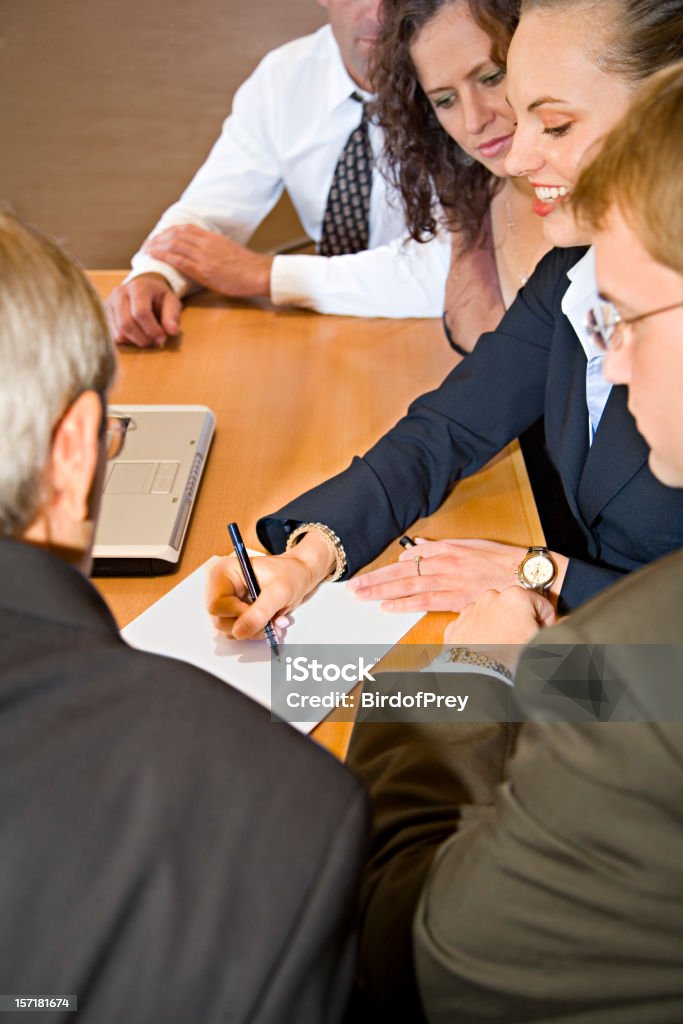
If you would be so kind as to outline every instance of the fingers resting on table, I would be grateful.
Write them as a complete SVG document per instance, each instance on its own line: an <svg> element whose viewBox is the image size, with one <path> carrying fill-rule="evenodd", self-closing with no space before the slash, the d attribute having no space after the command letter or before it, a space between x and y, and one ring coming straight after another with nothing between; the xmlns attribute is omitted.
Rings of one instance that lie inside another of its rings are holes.
<svg viewBox="0 0 683 1024"><path fill-rule="evenodd" d="M162 346L168 338L176 335L180 328L181 302L165 279L159 274L151 273L141 275L116 287L106 301L105 308L112 336L116 343L129 343L141 348Z"/></svg>
<svg viewBox="0 0 683 1024"><path fill-rule="evenodd" d="M402 552L396 563L356 577L347 584L361 600L380 600L384 609L390 611L448 611L459 612L487 589L501 590L515 582L515 570L526 553L526 548L480 540L417 541L417 545Z"/></svg>

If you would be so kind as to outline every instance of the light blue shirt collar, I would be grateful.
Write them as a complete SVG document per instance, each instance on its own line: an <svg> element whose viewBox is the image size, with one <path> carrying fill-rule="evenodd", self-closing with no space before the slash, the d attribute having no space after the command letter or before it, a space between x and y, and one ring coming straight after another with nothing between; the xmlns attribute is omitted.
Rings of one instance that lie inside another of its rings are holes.
<svg viewBox="0 0 683 1024"><path fill-rule="evenodd" d="M613 385L605 379L603 372L604 351L595 343L585 328L585 319L588 312L598 301L598 295L595 276L595 261L593 247L566 273L571 282L562 300L561 309L572 325L587 358L586 383L586 399L589 416L589 444L592 442Z"/></svg>

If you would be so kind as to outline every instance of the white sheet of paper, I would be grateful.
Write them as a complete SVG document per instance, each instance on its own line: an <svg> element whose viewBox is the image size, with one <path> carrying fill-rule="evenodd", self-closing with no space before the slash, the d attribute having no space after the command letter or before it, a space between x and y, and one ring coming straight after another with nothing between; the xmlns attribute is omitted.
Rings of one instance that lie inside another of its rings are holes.
<svg viewBox="0 0 683 1024"><path fill-rule="evenodd" d="M181 659L201 668L229 683L265 707L270 708L270 654L267 641L235 641L218 632L205 608L205 596L208 570L217 559L215 555L122 630L122 636L131 646L150 652ZM286 634L286 642L294 644L368 644L387 653L422 616L421 612L395 614L382 611L376 602L360 602L343 584L323 584L312 597L293 613ZM316 722L293 723L301 732L311 732ZM349 690L356 684L350 683L345 688ZM249 551L253 558L259 553ZM321 710L321 719L327 712Z"/></svg>

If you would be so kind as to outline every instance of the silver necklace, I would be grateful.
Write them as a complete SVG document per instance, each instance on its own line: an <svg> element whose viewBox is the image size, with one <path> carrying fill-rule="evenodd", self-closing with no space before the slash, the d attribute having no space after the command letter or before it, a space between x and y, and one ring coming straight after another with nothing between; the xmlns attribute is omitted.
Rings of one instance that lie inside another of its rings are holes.
<svg viewBox="0 0 683 1024"><path fill-rule="evenodd" d="M528 282L530 274L524 271L524 265L519 244L519 240L517 235L515 222L513 218L508 200L504 193L502 197L505 205L507 224L514 246L514 262L516 265L514 271L522 287ZM539 247L538 244L533 254L535 255Z"/></svg>

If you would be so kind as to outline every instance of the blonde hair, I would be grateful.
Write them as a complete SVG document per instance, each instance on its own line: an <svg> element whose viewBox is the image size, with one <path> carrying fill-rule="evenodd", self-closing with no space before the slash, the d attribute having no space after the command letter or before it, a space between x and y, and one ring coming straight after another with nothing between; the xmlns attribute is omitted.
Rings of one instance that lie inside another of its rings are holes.
<svg viewBox="0 0 683 1024"><path fill-rule="evenodd" d="M653 259L683 275L683 184L681 180L683 161L683 60L674 65L659 72L640 87L626 115L602 142L599 153L583 171L575 188L571 200L576 216L590 228L602 228L611 207L617 206Z"/></svg>
<svg viewBox="0 0 683 1024"><path fill-rule="evenodd" d="M26 224L6 208L0 210L0 536L17 536L33 521L44 499L43 476L49 460L53 431L61 415L81 392L91 389L104 395L112 380L116 357L100 300L76 263L51 241Z"/></svg>

